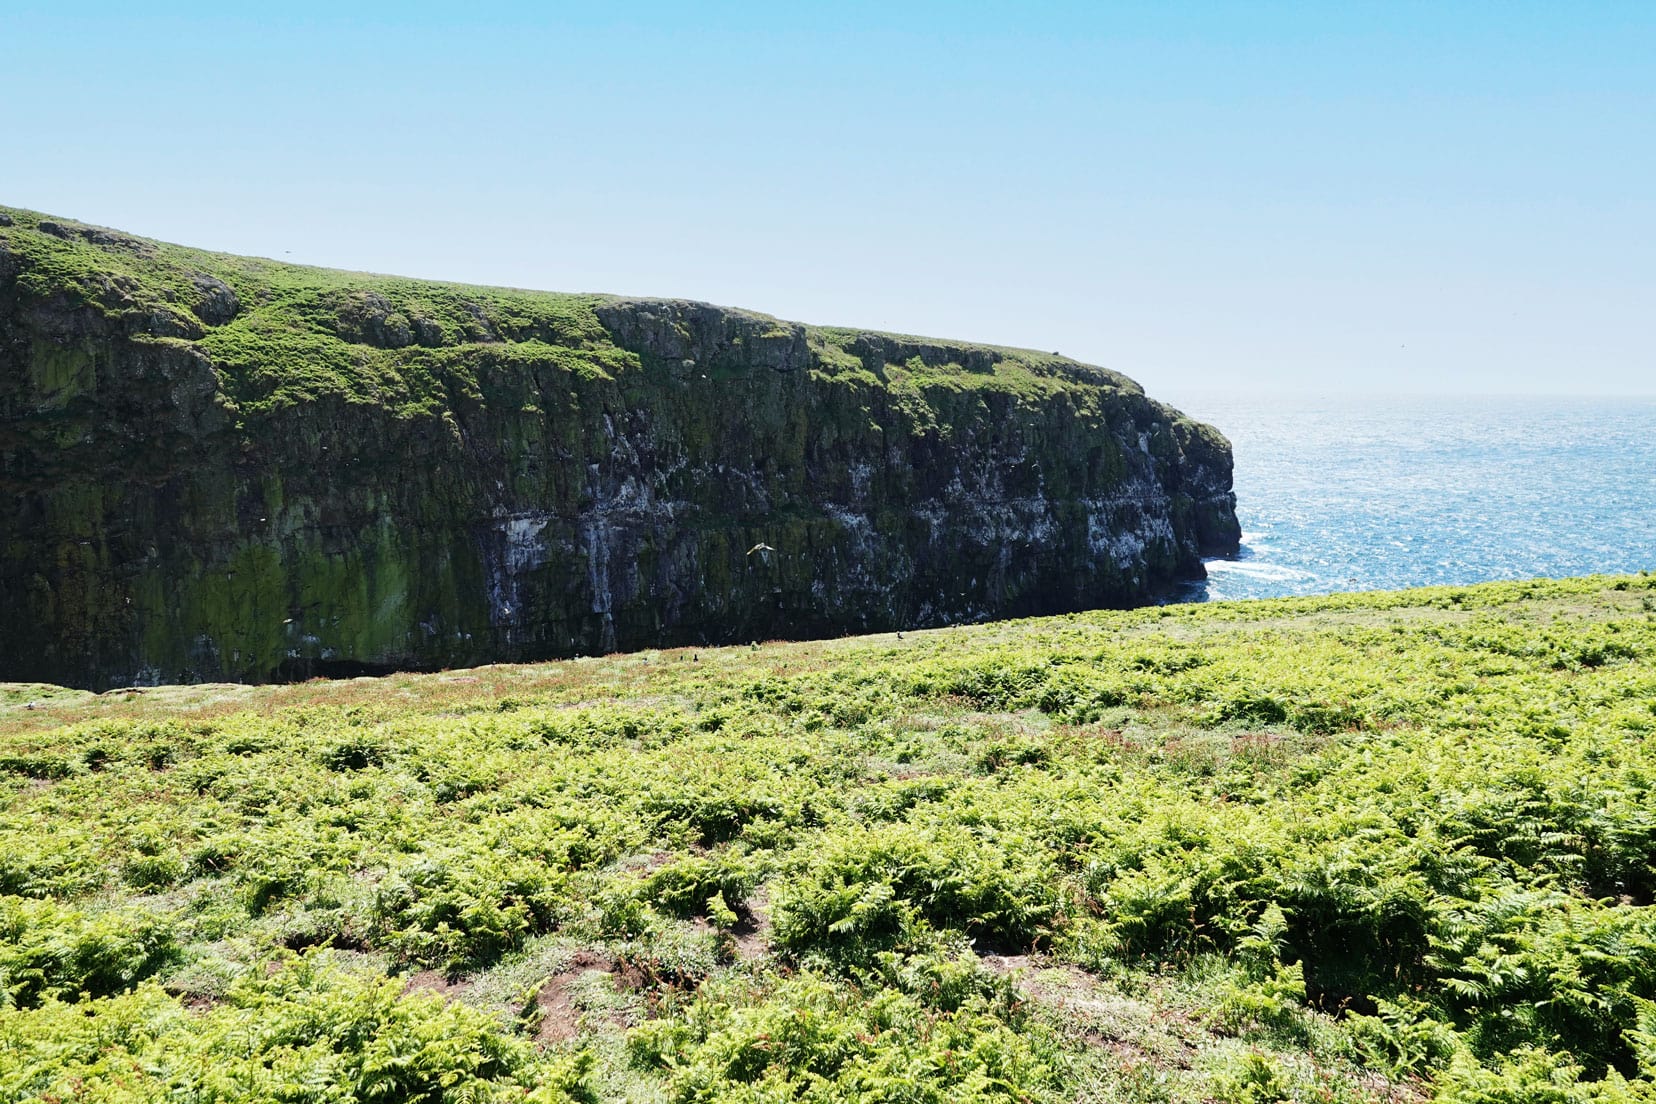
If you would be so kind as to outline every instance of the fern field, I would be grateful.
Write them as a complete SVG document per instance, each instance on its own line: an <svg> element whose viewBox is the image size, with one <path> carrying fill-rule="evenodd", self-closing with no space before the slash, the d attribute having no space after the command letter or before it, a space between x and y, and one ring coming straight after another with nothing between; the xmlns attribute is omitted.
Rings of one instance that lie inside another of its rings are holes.
<svg viewBox="0 0 1656 1104"><path fill-rule="evenodd" d="M1656 579L1633 576L1102 613L826 642L640 653L558 663L272 687L194 686L92 695L42 686L0 686L0 1101L1102 1101L1511 1102L1656 1100Z"/></svg>

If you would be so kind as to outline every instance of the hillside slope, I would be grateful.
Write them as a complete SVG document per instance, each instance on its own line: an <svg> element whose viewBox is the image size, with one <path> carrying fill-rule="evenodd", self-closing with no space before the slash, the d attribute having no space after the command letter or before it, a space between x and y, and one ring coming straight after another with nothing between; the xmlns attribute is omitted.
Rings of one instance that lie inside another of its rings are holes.
<svg viewBox="0 0 1656 1104"><path fill-rule="evenodd" d="M800 325L704 304L487 289L314 269L187 249L20 210L0 208L0 676L100 686L198 679L262 680L315 673L529 659L668 644L821 635L1142 602L1200 570L1200 556L1237 546L1228 442L1148 397L1127 378L1052 354Z"/></svg>
<svg viewBox="0 0 1656 1104"><path fill-rule="evenodd" d="M1097 613L842 640L629 654L537 665L265 687L214 685L93 693L0 685L0 1100L44 1100L541 1101L1267 1102L1651 1102L1656 1089L1656 579L1635 576Z"/></svg>

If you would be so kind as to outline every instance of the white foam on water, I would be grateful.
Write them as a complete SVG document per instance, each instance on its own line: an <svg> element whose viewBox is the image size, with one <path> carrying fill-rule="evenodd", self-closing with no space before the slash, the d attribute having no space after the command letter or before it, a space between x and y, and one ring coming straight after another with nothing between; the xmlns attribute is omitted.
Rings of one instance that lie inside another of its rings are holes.
<svg viewBox="0 0 1656 1104"><path fill-rule="evenodd" d="M1285 565L1261 562L1257 560L1234 560L1217 559L1204 561L1204 565L1210 577L1228 575L1268 581L1283 582L1302 580L1312 580L1318 577L1315 573Z"/></svg>

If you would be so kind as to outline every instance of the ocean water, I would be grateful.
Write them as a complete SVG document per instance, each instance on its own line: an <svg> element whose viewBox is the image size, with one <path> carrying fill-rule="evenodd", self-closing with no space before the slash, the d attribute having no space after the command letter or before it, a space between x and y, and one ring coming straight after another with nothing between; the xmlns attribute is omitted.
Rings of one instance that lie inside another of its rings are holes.
<svg viewBox="0 0 1656 1104"><path fill-rule="evenodd" d="M1219 427L1232 441L1243 548L1238 558L1208 561L1209 579L1182 597L1205 601L1656 569L1656 398L1322 398L1192 394L1171 399L1181 410Z"/></svg>

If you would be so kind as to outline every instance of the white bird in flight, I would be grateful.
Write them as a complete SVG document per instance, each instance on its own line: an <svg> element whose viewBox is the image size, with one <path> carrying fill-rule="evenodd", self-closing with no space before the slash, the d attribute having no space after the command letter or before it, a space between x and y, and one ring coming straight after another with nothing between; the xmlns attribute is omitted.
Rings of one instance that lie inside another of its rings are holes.
<svg viewBox="0 0 1656 1104"><path fill-rule="evenodd" d="M760 542L748 550L749 557L756 552L761 552L768 553L777 550L765 543Z"/></svg>

